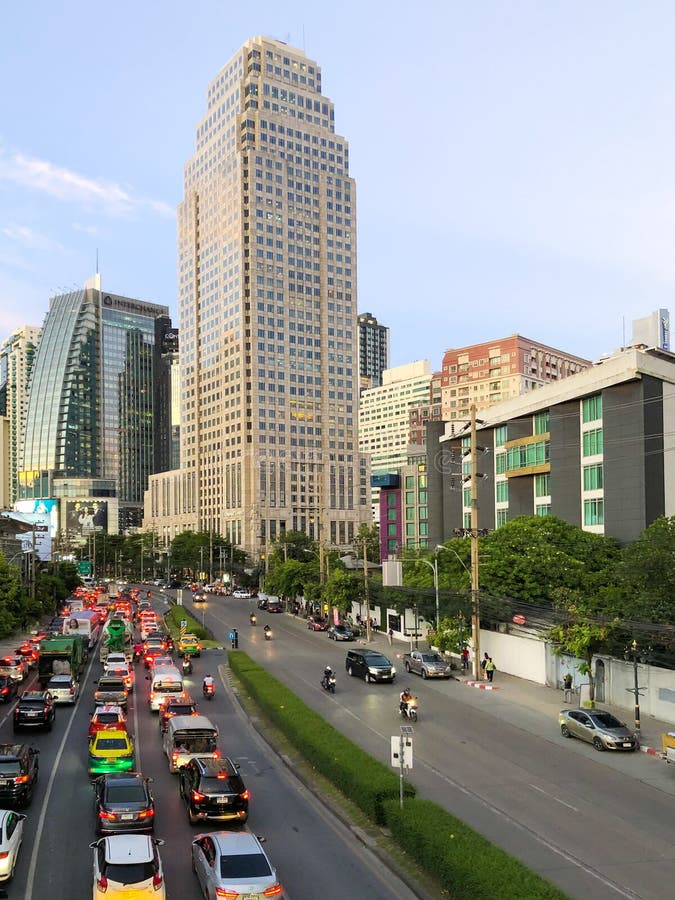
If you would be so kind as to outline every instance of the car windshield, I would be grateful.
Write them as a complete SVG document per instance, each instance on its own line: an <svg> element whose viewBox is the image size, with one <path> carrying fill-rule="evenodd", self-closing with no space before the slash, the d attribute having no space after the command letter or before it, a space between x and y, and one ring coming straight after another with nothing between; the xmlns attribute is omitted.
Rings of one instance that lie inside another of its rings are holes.
<svg viewBox="0 0 675 900"><path fill-rule="evenodd" d="M20 705L23 707L34 708L38 708L42 709L44 707L45 701L41 699L23 699Z"/></svg>
<svg viewBox="0 0 675 900"><path fill-rule="evenodd" d="M113 724L119 722L119 716L115 713L101 713L96 716L96 723L101 724Z"/></svg>
<svg viewBox="0 0 675 900"><path fill-rule="evenodd" d="M614 729L617 728L624 727L623 723L618 720L612 714L605 712L601 713L595 713L593 716L594 721L601 727Z"/></svg>
<svg viewBox="0 0 675 900"><path fill-rule="evenodd" d="M430 654L426 653L422 655L422 661L427 662L433 663L442 662L441 657L436 654L432 653Z"/></svg>
<svg viewBox="0 0 675 900"><path fill-rule="evenodd" d="M165 711L169 714L178 716L179 715L190 715L194 712L195 706L190 704L184 705L170 704Z"/></svg>
<svg viewBox="0 0 675 900"><path fill-rule="evenodd" d="M141 863L136 863L118 864L106 863L103 874L111 881L125 885L136 884L147 880L153 877L154 873L154 865L152 861L148 861Z"/></svg>
<svg viewBox="0 0 675 900"><path fill-rule="evenodd" d="M0 760L0 776L10 776L19 775L21 771L19 760L14 760L4 761Z"/></svg>
<svg viewBox="0 0 675 900"><path fill-rule="evenodd" d="M120 679L105 679L101 678L99 682L99 690L118 691L123 691L125 688L124 682Z"/></svg>
<svg viewBox="0 0 675 900"><path fill-rule="evenodd" d="M49 680L48 687L50 690L54 688L66 688L70 686L70 678L65 678L62 677L58 678L54 678Z"/></svg>
<svg viewBox="0 0 675 900"><path fill-rule="evenodd" d="M370 654L366 657L366 662L368 665L379 666L386 666L391 665L389 661L384 655L374 653Z"/></svg>
<svg viewBox="0 0 675 900"><path fill-rule="evenodd" d="M254 854L240 854L220 857L220 874L223 879L233 879L254 878L266 876L270 876L272 873L266 857L259 853Z"/></svg>
<svg viewBox="0 0 675 900"><path fill-rule="evenodd" d="M110 784L107 786L106 797L107 802L115 804L146 803L146 793L144 783L135 782L137 783Z"/></svg>
<svg viewBox="0 0 675 900"><path fill-rule="evenodd" d="M228 776L223 773L220 777L202 777L200 781L200 790L206 793L212 794L225 793L239 793L244 790L243 783L238 775Z"/></svg>
<svg viewBox="0 0 675 900"><path fill-rule="evenodd" d="M127 742L122 738L110 738L107 737L103 738L99 738L96 744L96 749L100 751L125 750L127 749Z"/></svg>

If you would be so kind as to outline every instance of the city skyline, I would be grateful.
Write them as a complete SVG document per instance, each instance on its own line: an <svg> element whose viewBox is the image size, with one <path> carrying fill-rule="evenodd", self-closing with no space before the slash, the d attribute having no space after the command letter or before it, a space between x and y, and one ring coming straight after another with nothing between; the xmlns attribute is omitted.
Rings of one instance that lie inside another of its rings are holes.
<svg viewBox="0 0 675 900"><path fill-rule="evenodd" d="M81 283L94 271L98 251L104 286L177 309L175 224L194 114L204 103L204 87L245 40L261 33L286 40L320 61L326 75L323 90L338 110L335 130L350 135L351 169L359 184L359 306L391 329L391 366L426 357L438 369L444 350L518 332L593 360L630 339L630 322L670 303L675 277L669 246L675 129L668 114L675 67L667 44L675 14L665 3L638 11L627 3L569 4L558 10L524 2L515 11L491 2L471 11L456 4L428 4L422 15L401 3L363 8L347 1L339 18L300 3L258 4L255 15L206 1L201 17L183 20L177 3L166 3L163 18L123 1L113 10L97 10L76 1L60 11L39 2L30 22L22 8L7 9L0 46L0 73L11 88L0 99L0 329L4 338L23 324L42 326L50 297ZM107 35L83 79L84 51L93 32ZM172 65L176 46L181 47L181 66ZM363 71L350 60L368 61Z"/></svg>

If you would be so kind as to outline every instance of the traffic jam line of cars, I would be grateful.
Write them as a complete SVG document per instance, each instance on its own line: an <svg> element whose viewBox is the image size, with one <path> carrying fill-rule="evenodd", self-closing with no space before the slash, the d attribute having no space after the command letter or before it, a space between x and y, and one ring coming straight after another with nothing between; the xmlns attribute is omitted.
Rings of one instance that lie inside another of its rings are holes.
<svg viewBox="0 0 675 900"><path fill-rule="evenodd" d="M105 703L96 707L89 724L89 772L93 777L97 839L90 845L94 853L94 900L103 900L123 890L148 893L159 900L166 896L160 849L164 842L154 837L156 812L151 787L154 780L135 770L135 750L132 736L128 733L127 702L134 685L133 668L122 654L109 653L95 688L94 698ZM226 823L241 826L248 820L250 796L236 763L222 755L217 745L218 730L206 716L200 714L194 701L185 690L182 673L174 664L168 639L149 610L143 610L138 617L139 629L144 639L141 656L149 685L147 701L150 714L157 712L160 737L170 771L177 774L178 787L190 824ZM201 889L209 898L283 898L283 889L258 837L245 830L204 832L193 839L191 852L192 866ZM181 656L200 657L202 647L195 636L186 634L177 644Z"/></svg>

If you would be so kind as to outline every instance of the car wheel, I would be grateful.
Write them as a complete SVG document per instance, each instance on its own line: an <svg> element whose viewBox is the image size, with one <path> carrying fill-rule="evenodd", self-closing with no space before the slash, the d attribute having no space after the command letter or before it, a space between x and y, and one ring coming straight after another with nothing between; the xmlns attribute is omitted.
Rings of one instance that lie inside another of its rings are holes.
<svg viewBox="0 0 675 900"><path fill-rule="evenodd" d="M428 676L427 671L424 669L423 668L421 673L423 681L424 680L426 680Z"/></svg>
<svg viewBox="0 0 675 900"><path fill-rule="evenodd" d="M405 669L407 673L410 673L411 669L410 670L410 665L407 661L405 664Z"/></svg>
<svg viewBox="0 0 675 900"><path fill-rule="evenodd" d="M596 750L601 752L605 750L604 744L600 738L596 736L593 740L593 745Z"/></svg>
<svg viewBox="0 0 675 900"><path fill-rule="evenodd" d="M563 737L567 738L571 738L572 736L568 726L564 724L562 725L561 726L561 733Z"/></svg>
<svg viewBox="0 0 675 900"><path fill-rule="evenodd" d="M188 816L189 822L191 825L195 825L199 823L200 819L196 816L194 815L192 811L191 806L188 805Z"/></svg>
<svg viewBox="0 0 675 900"><path fill-rule="evenodd" d="M371 683L372 679L370 673L367 673L365 677L366 684L367 683Z"/></svg>
<svg viewBox="0 0 675 900"><path fill-rule="evenodd" d="M348 675L351 677L355 676L352 668L351 666L347 668ZM16 728L15 729L16 731Z"/></svg>

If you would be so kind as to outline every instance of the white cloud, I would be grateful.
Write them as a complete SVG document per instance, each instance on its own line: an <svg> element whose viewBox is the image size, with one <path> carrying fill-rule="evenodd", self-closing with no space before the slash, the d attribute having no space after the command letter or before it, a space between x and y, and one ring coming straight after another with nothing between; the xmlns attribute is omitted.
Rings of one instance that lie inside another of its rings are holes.
<svg viewBox="0 0 675 900"><path fill-rule="evenodd" d="M98 234L98 227L91 225L87 225L77 222L72 222L72 229L76 232L78 232L94 236Z"/></svg>
<svg viewBox="0 0 675 900"><path fill-rule="evenodd" d="M127 217L135 213L149 210L163 217L174 217L175 210L166 203L131 193L118 184L100 179L93 179L49 161L32 157L19 151L0 146L0 181L8 182L16 186L43 193L63 202L80 205L87 209L115 218Z"/></svg>
<svg viewBox="0 0 675 900"><path fill-rule="evenodd" d="M63 245L49 237L36 231L28 226L18 225L7 225L2 228L0 233L11 241L24 247L32 249L64 251Z"/></svg>

